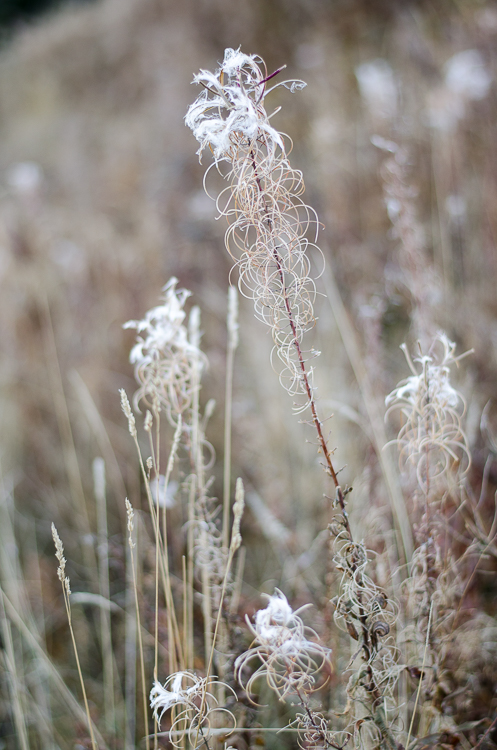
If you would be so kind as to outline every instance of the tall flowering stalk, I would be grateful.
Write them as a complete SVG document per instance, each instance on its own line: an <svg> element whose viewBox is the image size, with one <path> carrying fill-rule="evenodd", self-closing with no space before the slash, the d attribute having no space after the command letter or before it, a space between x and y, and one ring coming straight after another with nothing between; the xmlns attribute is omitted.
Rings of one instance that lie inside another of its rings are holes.
<svg viewBox="0 0 497 750"><path fill-rule="evenodd" d="M349 548L347 567L357 589L355 616L360 625L358 657L362 656L363 665L357 678L361 693L359 701L365 703L379 735L382 748L395 746L381 710L384 701L383 686L376 683L373 661L378 653L378 642L388 631L377 627L376 619L370 616L363 584L363 563L368 557L363 543L354 543L346 509L345 493L340 486L318 412L313 381L313 365L308 363L320 353L304 349L304 336L314 325L315 282L311 274L310 249L316 247L318 224L316 213L301 200L304 189L302 174L291 167L287 154L288 137L273 128L265 106L268 94L280 85L294 91L306 85L301 81L288 81L267 85L283 68L269 75L262 59L254 55L245 55L240 50L226 49L222 65L214 74L203 69L193 80L204 89L188 110L185 120L200 144L199 157L209 147L214 159L212 166L222 173L229 185L219 194L216 203L220 214L226 216L229 224L225 237L226 247L240 271L240 289L253 299L256 314L272 331L275 352L281 363L280 382L295 399L296 413L308 411L317 433L319 449L324 458L325 468L335 486L335 505L340 507L342 524ZM264 657L262 669L267 673L270 686L281 696L292 681L306 680L297 657L293 657L295 673L290 672L281 648L273 652L260 633L256 633L259 645L238 660L239 671L256 654ZM301 660L310 660L308 647L303 646ZM317 742L329 746L334 744L323 736ZM284 608L280 601L279 608L281 617ZM308 731L316 730L311 721ZM342 547L342 532L337 546Z"/></svg>
<svg viewBox="0 0 497 750"><path fill-rule="evenodd" d="M230 184L219 195L216 202L221 215L225 215L229 223L225 238L227 249L240 269L240 288L253 299L256 316L271 328L276 353L282 364L280 380L291 395L297 397L296 412L310 410L327 470L336 487L338 504L344 509L345 503L317 409L312 367L306 363L320 354L314 350L306 351L303 345L304 334L314 326L315 283L311 275L309 249L316 246L318 223L315 211L303 202L304 184L302 174L290 166L286 149L289 138L272 127L270 120L277 110L268 116L265 106L266 98L275 88L283 86L293 92L306 86L302 81L285 81L267 86L283 67L268 76L263 59L255 55L246 55L239 50L227 49L221 67L214 73L202 69L193 82L203 86L203 90L188 110L185 120L200 144L199 158L207 147L214 156L213 165L221 171L226 166L225 180Z"/></svg>

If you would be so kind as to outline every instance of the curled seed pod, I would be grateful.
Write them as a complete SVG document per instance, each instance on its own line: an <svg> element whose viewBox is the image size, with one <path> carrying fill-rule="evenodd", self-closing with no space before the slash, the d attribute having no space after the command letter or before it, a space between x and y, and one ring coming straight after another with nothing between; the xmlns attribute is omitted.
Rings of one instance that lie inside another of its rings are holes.
<svg viewBox="0 0 497 750"><path fill-rule="evenodd" d="M349 621L346 621L346 624L347 630L349 634L353 639L357 641L359 640L359 636L357 631L353 623Z"/></svg>
<svg viewBox="0 0 497 750"><path fill-rule="evenodd" d="M378 621L372 625L371 632L373 633L378 637L385 637L390 631L390 627L387 622Z"/></svg>
<svg viewBox="0 0 497 750"><path fill-rule="evenodd" d="M376 606L380 608L381 609L385 609L387 606L387 602L388 598L384 592L381 592L376 595L372 601L373 608Z"/></svg>
<svg viewBox="0 0 497 750"><path fill-rule="evenodd" d="M334 520L330 523L328 529L329 527L330 532L336 537L337 537L346 532L343 526Z"/></svg>
<svg viewBox="0 0 497 750"><path fill-rule="evenodd" d="M348 565L352 567L365 565L367 562L367 553L363 545L359 544L352 543L348 545L344 551L344 554Z"/></svg>
<svg viewBox="0 0 497 750"><path fill-rule="evenodd" d="M372 626L370 631L372 644L375 650L377 650L378 646L379 639L387 636L390 631L390 626L386 622L380 621L376 621Z"/></svg>

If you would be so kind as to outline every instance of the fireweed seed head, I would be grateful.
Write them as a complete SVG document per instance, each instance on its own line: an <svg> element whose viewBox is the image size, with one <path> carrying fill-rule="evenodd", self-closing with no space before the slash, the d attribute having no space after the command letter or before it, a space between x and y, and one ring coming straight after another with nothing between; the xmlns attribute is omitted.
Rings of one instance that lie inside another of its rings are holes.
<svg viewBox="0 0 497 750"><path fill-rule="evenodd" d="M302 174L290 166L285 149L285 136L274 129L265 108L266 96L279 85L294 91L306 85L299 81L283 81L267 88L268 84L283 68L268 76L264 62L256 55L245 55L239 50L227 49L221 67L214 73L202 70L193 82L202 84L204 89L188 111L185 121L201 144L199 154L206 146L211 149L216 167L221 171L220 163L226 164L223 174L228 185L217 198L216 203L219 213L227 218L229 225L225 237L226 247L240 270L239 288L254 301L255 315L271 328L274 343L275 363L280 360L280 381L292 396L300 396L294 408L298 412L307 407L309 394L312 390L312 366L308 380L305 384L302 375L302 363L318 355L314 350L307 351L302 348L303 335L315 325L314 306L316 292L308 251L315 246L318 224L316 213L301 199L304 189Z"/></svg>
<svg viewBox="0 0 497 750"><path fill-rule="evenodd" d="M163 685L156 680L150 694L151 707L160 725L160 722L165 712L174 706L194 704L195 698L202 697L205 691L206 682L206 678L201 678L194 674L186 672L178 672L169 676ZM192 683L184 687L183 682L185 681Z"/></svg>
<svg viewBox="0 0 497 750"><path fill-rule="evenodd" d="M218 716L217 721L222 721L221 725L229 726L226 736L230 736L236 725L235 718L231 712L226 709L219 707L211 687L221 685L232 692L231 688L213 677L199 677L194 673L186 670L171 674L163 684L155 681L150 694L151 707L159 725L164 715L169 709L176 708L170 731L170 741L176 747L181 747L185 738L189 738L192 747L199 732L203 742L209 739L211 726L214 722L214 714L222 714L222 718Z"/></svg>
<svg viewBox="0 0 497 750"><path fill-rule="evenodd" d="M173 276L163 289L163 304L148 311L144 319L139 321L133 320L126 323L123 328L135 328L138 333L137 342L130 352L130 361L135 367L135 376L140 386L134 397L135 408L142 401L153 409L156 403L165 407L169 418L174 420L173 414L181 414L190 404L194 386L193 381L195 367L200 372L206 364L205 356L196 345L189 340L187 328L184 324L186 314L183 306L191 293L186 289L176 289L178 280Z"/></svg>
<svg viewBox="0 0 497 750"><path fill-rule="evenodd" d="M396 411L400 411L405 420L395 441L399 448L401 462L414 466L418 484L425 493L436 482L449 475L453 478L460 478L468 471L470 463L470 452L462 422L466 407L463 397L450 383L450 368L470 352L455 357L456 345L448 339L445 333L439 331L427 355L422 354L412 360L404 343L402 348L413 375L401 382L386 398L387 416Z"/></svg>
<svg viewBox="0 0 497 750"><path fill-rule="evenodd" d="M317 636L313 630L305 626L298 614L303 608L294 612L283 593L277 589L269 599L268 606L256 613L254 622L247 621L250 629L254 636L256 645L236 659L235 668L239 681L243 685L243 671L252 659L257 658L262 664L251 676L246 684L246 689L249 694L255 680L262 676L266 677L269 686L278 693L282 700L286 695L302 690L309 692L313 690L318 674L325 664L329 662L331 651L320 644L308 639Z"/></svg>
<svg viewBox="0 0 497 750"><path fill-rule="evenodd" d="M262 139L272 154L278 146L284 152L284 143L281 134L270 125L268 116L264 107L264 99L267 94L266 83L269 79L262 59L255 55L247 55L238 50L227 48L225 53L223 62L214 74L203 69L194 78L193 82L204 86L203 90L188 110L185 122L201 145L198 152L200 158L205 147L211 148L216 162L231 159L231 151L241 139L252 141ZM286 87L293 91L306 85L303 81L285 81L278 84Z"/></svg>

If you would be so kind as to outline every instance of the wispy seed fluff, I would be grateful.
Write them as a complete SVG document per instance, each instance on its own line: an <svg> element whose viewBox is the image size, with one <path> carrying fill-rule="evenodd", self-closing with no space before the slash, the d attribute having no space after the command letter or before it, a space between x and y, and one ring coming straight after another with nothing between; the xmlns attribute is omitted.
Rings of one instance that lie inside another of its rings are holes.
<svg viewBox="0 0 497 750"><path fill-rule="evenodd" d="M165 407L168 417L176 422L175 415L179 415L190 405L195 382L194 373L195 368L202 368L206 363L206 359L196 343L192 341L184 322L186 315L184 304L191 293L184 289L176 290L177 278L172 277L164 287L163 304L148 311L144 319L139 321L133 320L127 322L123 328L135 328L140 335L131 351L130 360L135 366L135 377L141 385L134 397L135 408L143 400L147 406L154 408L158 405Z"/></svg>
<svg viewBox="0 0 497 750"><path fill-rule="evenodd" d="M269 685L282 699L291 693L310 692L314 689L317 677L321 669L329 660L331 651L315 641L309 640L309 636L316 638L316 632L305 626L298 614L303 608L294 612L283 593L277 589L269 599L267 607L256 612L254 624L247 619L247 623L254 636L256 645L238 657L235 663L235 669L241 683L244 684L243 673L250 662L257 659L261 665L252 673L246 685L247 692L250 693L255 682L260 676L265 676Z"/></svg>
<svg viewBox="0 0 497 750"><path fill-rule="evenodd" d="M395 441L399 448L401 461L415 470L417 482L423 492L427 492L443 478L447 479L449 475L454 479L462 476L469 468L470 454L466 436L461 423L465 412L465 403L463 397L450 383L450 368L470 352L455 357L456 345L448 339L445 333L439 332L427 354L422 354L412 360L406 346L401 345L413 375L399 383L386 399L387 415L397 410L404 416L404 422Z"/></svg>
<svg viewBox="0 0 497 750"><path fill-rule="evenodd" d="M217 198L217 209L230 222L225 239L227 248L240 270L240 289L253 299L256 315L271 328L276 352L283 365L280 377L290 394L307 397L297 408L305 408L309 399L308 384L303 376L304 361L317 355L316 351L304 352L301 347L303 336L315 323L313 305L316 293L308 253L316 240L318 223L315 213L300 199L304 189L302 174L291 167L287 157L286 145L290 140L273 127L265 106L267 95L280 85L293 92L306 86L302 81L283 81L272 86L267 85L283 68L269 75L261 58L255 55L245 55L240 50L226 49L222 65L213 73L203 70L194 78L194 83L202 85L203 90L189 109L185 120L200 143L199 156L207 147L212 151L215 166L229 184Z"/></svg>
<svg viewBox="0 0 497 750"><path fill-rule="evenodd" d="M195 673L187 671L180 671L169 676L164 684L155 681L150 694L151 707L159 725L164 715L169 709L177 708L169 732L169 740L174 747L180 748L185 746L185 739L188 739L191 746L199 747L204 744L208 747L207 743L211 733L211 726L222 725L227 726L226 737L231 734L236 724L234 716L229 710L218 706L218 702L214 695L213 686L220 686L233 692L231 688L215 678L198 677Z"/></svg>

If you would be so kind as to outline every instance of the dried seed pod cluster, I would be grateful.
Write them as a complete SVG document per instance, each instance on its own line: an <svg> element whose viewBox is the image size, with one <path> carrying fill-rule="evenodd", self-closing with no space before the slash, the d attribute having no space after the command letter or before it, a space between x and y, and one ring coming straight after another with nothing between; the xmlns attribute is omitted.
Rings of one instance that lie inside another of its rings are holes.
<svg viewBox="0 0 497 750"><path fill-rule="evenodd" d="M358 645L349 663L349 667L354 667L349 682L347 691L350 702L349 707L357 700L370 704L371 714L376 730L384 737L383 728L377 724L375 717L379 707L383 706L386 737L390 737L390 725L395 717L388 714L396 708L393 693L400 669L397 663L397 652L390 632L397 618L396 606L365 572L370 561L368 551L363 542L353 542L349 531L347 518L337 513L329 527L334 538L334 568L342 573L339 594L331 600L335 610L334 617L338 627L349 634ZM359 668L355 663L360 656L361 662Z"/></svg>

